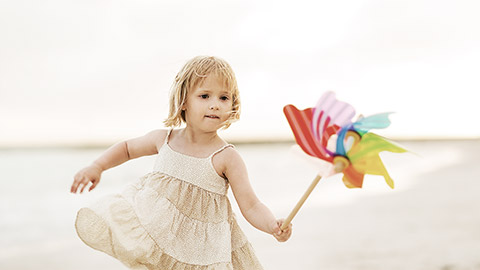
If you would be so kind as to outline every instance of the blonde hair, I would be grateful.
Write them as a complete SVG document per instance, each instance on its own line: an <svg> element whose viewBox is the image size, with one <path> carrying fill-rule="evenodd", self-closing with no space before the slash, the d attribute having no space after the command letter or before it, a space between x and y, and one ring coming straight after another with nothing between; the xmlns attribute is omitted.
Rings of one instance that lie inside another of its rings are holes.
<svg viewBox="0 0 480 270"><path fill-rule="evenodd" d="M217 76L223 83L232 97L232 108L230 112L230 116L225 123L223 127L225 129L229 127L233 122L239 119L240 115L240 100L238 87L234 72L228 63L224 60L220 58L212 56L197 56L187 62L178 73L172 86L171 90L169 106L169 114L164 123L168 127L174 127L179 126L186 121L185 118L185 113L182 109L186 101L187 96L190 90L204 81L208 75L212 74Z"/></svg>

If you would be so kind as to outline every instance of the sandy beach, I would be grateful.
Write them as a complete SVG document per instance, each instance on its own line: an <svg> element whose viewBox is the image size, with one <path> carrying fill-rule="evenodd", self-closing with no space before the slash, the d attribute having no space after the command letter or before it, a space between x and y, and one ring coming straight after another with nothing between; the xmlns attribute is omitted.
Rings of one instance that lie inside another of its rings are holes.
<svg viewBox="0 0 480 270"><path fill-rule="evenodd" d="M344 187L338 175L321 181L295 219L293 237L286 243L277 243L274 238L255 229L244 220L230 194L240 225L247 235L266 269L389 270L469 270L480 269L480 168L478 155L480 140L452 141L411 141L399 142L414 153L381 155L396 184L392 191L380 177L367 175L363 189L350 190ZM121 191L125 185L150 171L153 164L153 156L132 161L104 173L102 182L94 192L79 196L68 193L74 173L100 154L103 149L0 149L0 269L12 270L23 269L59 269L66 270L89 269L128 269L114 259L83 244L76 235L73 225L77 209L104 195ZM258 196L279 217L286 217L315 176L317 168L292 149L293 143L279 144L242 144L237 146L247 165L252 183Z"/></svg>

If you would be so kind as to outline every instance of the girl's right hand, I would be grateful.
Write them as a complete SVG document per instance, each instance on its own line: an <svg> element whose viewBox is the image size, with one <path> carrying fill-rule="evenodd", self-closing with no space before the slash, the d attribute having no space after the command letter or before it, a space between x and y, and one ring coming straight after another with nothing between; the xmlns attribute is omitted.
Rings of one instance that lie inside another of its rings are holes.
<svg viewBox="0 0 480 270"><path fill-rule="evenodd" d="M273 232L273 236L275 237L277 241L282 242L283 242L287 241L290 237L292 233L292 224L290 223L288 227L284 230L281 229L281 227L284 221L284 219L280 219L276 221L272 228Z"/></svg>
<svg viewBox="0 0 480 270"><path fill-rule="evenodd" d="M100 180L101 176L101 174L103 171L98 165L94 164L84 168L77 173L74 177L74 181L71 187L71 193L77 193L77 190L80 189L80 193L82 193L87 185L91 182L92 183L89 189L89 191L93 190L96 187Z"/></svg>

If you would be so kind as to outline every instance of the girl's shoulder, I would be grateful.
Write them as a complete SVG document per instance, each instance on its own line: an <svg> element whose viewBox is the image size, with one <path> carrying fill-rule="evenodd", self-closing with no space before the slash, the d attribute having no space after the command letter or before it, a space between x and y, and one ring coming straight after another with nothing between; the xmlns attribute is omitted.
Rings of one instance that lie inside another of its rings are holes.
<svg viewBox="0 0 480 270"><path fill-rule="evenodd" d="M215 154L214 157L218 160L220 160L222 164L226 167L230 166L234 166L241 162L243 163L243 160L240 154L234 146L230 144L225 144L221 151Z"/></svg>
<svg viewBox="0 0 480 270"><path fill-rule="evenodd" d="M153 130L148 133L147 136L150 136L155 139L161 140L165 140L167 135L168 134L170 130L164 129L155 129L157 130Z"/></svg>
<svg viewBox="0 0 480 270"><path fill-rule="evenodd" d="M212 158L212 162L213 166L219 175L228 179L227 172L236 167L240 168L244 164L242 159L238 151L233 147L224 147L230 144L226 144L220 152L214 154Z"/></svg>
<svg viewBox="0 0 480 270"><path fill-rule="evenodd" d="M170 132L170 130L164 129L158 129L151 131L144 136L156 146L157 150L161 148L165 142Z"/></svg>

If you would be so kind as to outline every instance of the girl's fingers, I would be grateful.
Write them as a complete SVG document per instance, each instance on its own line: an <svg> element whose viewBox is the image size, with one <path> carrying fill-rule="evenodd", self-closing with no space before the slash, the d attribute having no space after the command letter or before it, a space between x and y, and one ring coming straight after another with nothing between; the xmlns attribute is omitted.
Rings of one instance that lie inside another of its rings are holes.
<svg viewBox="0 0 480 270"><path fill-rule="evenodd" d="M72 193L76 193L79 185L80 183L81 182L77 179L75 179L74 182L71 187L71 191Z"/></svg>
<svg viewBox="0 0 480 270"><path fill-rule="evenodd" d="M282 231L280 228L283 222L283 220L279 220L278 224L277 222L278 227L278 231L274 234L275 238L280 242L284 242L288 240L290 238L292 231L292 224L289 224L289 225L286 229Z"/></svg>
<svg viewBox="0 0 480 270"><path fill-rule="evenodd" d="M80 193L83 193L84 190L90 181L86 178L83 178L81 182L82 186L81 191L80 189Z"/></svg>
<svg viewBox="0 0 480 270"><path fill-rule="evenodd" d="M86 184L87 181L88 183L88 179L86 179L86 177L80 174L76 174L74 178L74 183L72 185L71 192L73 193L77 193L78 189L82 187L81 186Z"/></svg>
<svg viewBox="0 0 480 270"><path fill-rule="evenodd" d="M81 188L80 193L83 193L83 191L87 186L88 182L85 183L85 181L82 181L82 190Z"/></svg>
<svg viewBox="0 0 480 270"><path fill-rule="evenodd" d="M93 190L97 185L99 182L98 180L94 180L93 182L92 180L92 185L90 186L89 191Z"/></svg>
<svg viewBox="0 0 480 270"><path fill-rule="evenodd" d="M281 220L277 221L275 228L276 235L279 236L283 234L284 232L284 230L283 232L281 228L283 221L284 220Z"/></svg>

